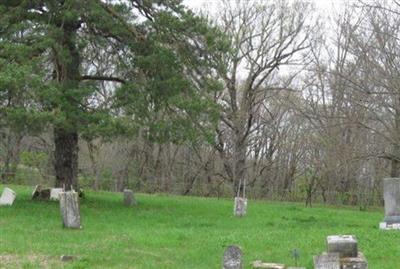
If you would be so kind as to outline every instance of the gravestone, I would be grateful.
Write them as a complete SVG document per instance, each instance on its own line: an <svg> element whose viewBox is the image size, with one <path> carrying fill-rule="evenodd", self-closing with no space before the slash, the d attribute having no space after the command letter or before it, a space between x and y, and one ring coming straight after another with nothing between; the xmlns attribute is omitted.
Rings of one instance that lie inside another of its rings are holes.
<svg viewBox="0 0 400 269"><path fill-rule="evenodd" d="M57 201L59 200L59 196L62 191L63 193L63 189L61 188L52 188L50 191L50 200L54 200Z"/></svg>
<svg viewBox="0 0 400 269"><path fill-rule="evenodd" d="M230 246L225 250L223 258L223 269L241 269L243 268L242 259L242 254L243 256L241 249L237 246Z"/></svg>
<svg viewBox="0 0 400 269"><path fill-rule="evenodd" d="M247 199L245 198L239 197L235 197L234 204L234 216L242 217L242 216L246 215L247 205Z"/></svg>
<svg viewBox="0 0 400 269"><path fill-rule="evenodd" d="M259 260L252 262L252 264L251 264L253 269L284 269L286 268L284 264L272 263L266 263Z"/></svg>
<svg viewBox="0 0 400 269"><path fill-rule="evenodd" d="M304 267L289 267L286 269L307 269Z"/></svg>
<svg viewBox="0 0 400 269"><path fill-rule="evenodd" d="M340 260L342 268L343 269L368 269L368 264L366 259L364 255L360 252L359 252L357 257L349 257L343 258Z"/></svg>
<svg viewBox="0 0 400 269"><path fill-rule="evenodd" d="M400 229L400 178L384 178L383 181L384 191L383 189L384 200L385 212L385 216L384 221L380 223L380 229Z"/></svg>
<svg viewBox="0 0 400 269"><path fill-rule="evenodd" d="M347 257L357 257L358 253L357 244L357 240L355 236L351 235L332 235L327 237L327 247L328 253L338 253L340 257L340 258Z"/></svg>
<svg viewBox="0 0 400 269"><path fill-rule="evenodd" d="M79 204L78 197L78 193L72 190L73 191L62 192L61 191L59 195L60 201L60 210L62 218L64 228L81 229L80 218Z"/></svg>
<svg viewBox="0 0 400 269"><path fill-rule="evenodd" d="M318 256L314 256L314 269L341 269L340 266L340 261L339 254L337 253L323 253L322 255Z"/></svg>
<svg viewBox="0 0 400 269"><path fill-rule="evenodd" d="M16 196L16 194L12 189L5 187L0 198L0 206L6 205L10 205L10 206L14 203Z"/></svg>
<svg viewBox="0 0 400 269"><path fill-rule="evenodd" d="M129 206L136 205L137 203L132 190L126 189L124 189L123 194L124 197L123 202L125 206Z"/></svg>
<svg viewBox="0 0 400 269"><path fill-rule="evenodd" d="M48 200L50 199L50 195L51 191L49 188L44 188L40 185L36 185L32 194L32 200Z"/></svg>

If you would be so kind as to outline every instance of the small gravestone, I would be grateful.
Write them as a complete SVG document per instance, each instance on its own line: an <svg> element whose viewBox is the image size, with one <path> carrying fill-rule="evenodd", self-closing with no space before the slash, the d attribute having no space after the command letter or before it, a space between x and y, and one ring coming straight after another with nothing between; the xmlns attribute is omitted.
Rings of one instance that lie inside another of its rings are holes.
<svg viewBox="0 0 400 269"><path fill-rule="evenodd" d="M52 188L50 191L50 200L54 200L57 201L59 200L59 196L62 191L63 193L63 189L61 188Z"/></svg>
<svg viewBox="0 0 400 269"><path fill-rule="evenodd" d="M252 262L252 264L251 264L253 269L284 269L286 268L284 264L272 263L267 263L260 261L262 260L259 260Z"/></svg>
<svg viewBox="0 0 400 269"><path fill-rule="evenodd" d="M328 253L338 253L340 257L340 258L347 257L357 257L358 252L357 245L357 240L355 236L353 235L332 235L327 237L327 247Z"/></svg>
<svg viewBox="0 0 400 269"><path fill-rule="evenodd" d="M60 261L65 262L69 262L75 260L75 256L67 255L63 255L60 257Z"/></svg>
<svg viewBox="0 0 400 269"><path fill-rule="evenodd" d="M45 201L50 199L50 195L51 191L49 188L44 188L40 185L36 185L32 194L32 200L43 200Z"/></svg>
<svg viewBox="0 0 400 269"><path fill-rule="evenodd" d="M123 202L125 206L129 206L136 205L137 203L132 190L126 189L124 189L123 194L124 197Z"/></svg>
<svg viewBox="0 0 400 269"><path fill-rule="evenodd" d="M11 206L14 202L16 197L16 194L12 189L5 187L0 198L0 206L7 205Z"/></svg>
<svg viewBox="0 0 400 269"><path fill-rule="evenodd" d="M360 252L359 252L357 257L349 257L343 258L340 260L342 268L343 269L368 269L368 264L366 259L364 255Z"/></svg>
<svg viewBox="0 0 400 269"><path fill-rule="evenodd" d="M243 268L242 259L242 254L243 256L241 249L237 246L230 246L225 250L223 260L223 269L241 269Z"/></svg>
<svg viewBox="0 0 400 269"><path fill-rule="evenodd" d="M341 269L340 266L340 261L339 254L337 253L323 253L322 255L318 256L314 256L314 269Z"/></svg>
<svg viewBox="0 0 400 269"><path fill-rule="evenodd" d="M234 204L234 216L241 217L245 215L246 215L247 205L247 199L245 198L239 197L235 197Z"/></svg>
<svg viewBox="0 0 400 269"><path fill-rule="evenodd" d="M59 196L60 200L60 210L62 218L64 228L81 229L80 218L79 204L78 197L78 193L72 190L73 191L60 192Z"/></svg>
<svg viewBox="0 0 400 269"><path fill-rule="evenodd" d="M385 217L383 222L379 224L380 229L400 229L400 178L384 178L383 181L384 188L383 193L384 199L385 213Z"/></svg>

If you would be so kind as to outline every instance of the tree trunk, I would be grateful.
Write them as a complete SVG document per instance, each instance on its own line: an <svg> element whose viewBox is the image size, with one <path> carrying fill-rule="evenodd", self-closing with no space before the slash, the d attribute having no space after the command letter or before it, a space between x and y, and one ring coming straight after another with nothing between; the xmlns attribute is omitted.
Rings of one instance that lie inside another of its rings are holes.
<svg viewBox="0 0 400 269"><path fill-rule="evenodd" d="M56 186L57 187L65 188L65 190L71 190L71 188L78 190L78 136L77 132L67 132L66 130L59 128L54 129L55 152L54 156L55 160Z"/></svg>

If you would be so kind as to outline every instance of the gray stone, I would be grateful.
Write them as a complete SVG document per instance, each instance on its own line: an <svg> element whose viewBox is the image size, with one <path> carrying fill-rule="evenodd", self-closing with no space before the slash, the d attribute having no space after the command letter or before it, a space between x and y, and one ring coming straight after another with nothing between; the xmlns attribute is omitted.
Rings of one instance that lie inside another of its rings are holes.
<svg viewBox="0 0 400 269"><path fill-rule="evenodd" d="M123 193L124 197L123 202L125 206L129 206L136 205L137 203L132 190L126 189L124 189Z"/></svg>
<svg viewBox="0 0 400 269"><path fill-rule="evenodd" d="M78 193L72 190L73 191L62 192L59 194L60 200L60 211L62 216L63 226L64 228L81 229L80 216L79 204L78 197Z"/></svg>
<svg viewBox="0 0 400 269"><path fill-rule="evenodd" d="M11 206L14 202L16 198L16 194L12 189L5 187L0 198L0 206L7 205Z"/></svg>
<svg viewBox="0 0 400 269"><path fill-rule="evenodd" d="M284 264L272 263L266 263L259 260L252 262L252 264L251 264L253 269L284 269L286 268Z"/></svg>
<svg viewBox="0 0 400 269"><path fill-rule="evenodd" d="M342 268L340 269L368 269L368 264L366 259L364 255L360 252L359 252L357 257L353 257L341 258L340 260Z"/></svg>
<svg viewBox="0 0 400 269"><path fill-rule="evenodd" d="M304 267L289 267L286 269L307 269Z"/></svg>
<svg viewBox="0 0 400 269"><path fill-rule="evenodd" d="M241 249L237 246L230 246L225 250L223 260L223 269L243 269L242 258L243 255Z"/></svg>
<svg viewBox="0 0 400 269"><path fill-rule="evenodd" d="M314 256L314 269L341 269L340 266L340 261L339 254L337 253L323 253L322 255L318 256Z"/></svg>
<svg viewBox="0 0 400 269"><path fill-rule="evenodd" d="M242 216L246 215L247 207L247 199L245 198L239 197L235 197L234 204L234 216L242 217Z"/></svg>
<svg viewBox="0 0 400 269"><path fill-rule="evenodd" d="M384 193L385 213L385 217L384 222L388 223L386 224L400 223L400 178L385 178L383 181L384 189Z"/></svg>
<svg viewBox="0 0 400 269"><path fill-rule="evenodd" d="M353 235L333 235L327 237L327 247L328 253L339 253L340 258L347 257L357 257L358 252L357 245L357 240L355 236Z"/></svg>
<svg viewBox="0 0 400 269"><path fill-rule="evenodd" d="M74 260L75 258L74 256L68 255L63 255L60 257L60 261L65 262L69 262Z"/></svg>

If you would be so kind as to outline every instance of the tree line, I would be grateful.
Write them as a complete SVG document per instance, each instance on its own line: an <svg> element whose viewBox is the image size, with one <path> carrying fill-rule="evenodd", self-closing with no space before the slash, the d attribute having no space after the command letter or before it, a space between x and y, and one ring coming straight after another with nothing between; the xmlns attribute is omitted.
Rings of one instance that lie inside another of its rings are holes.
<svg viewBox="0 0 400 269"><path fill-rule="evenodd" d="M6 1L0 5L0 176L4 183L16 182L32 184L37 181L68 188L86 187L119 191L128 186L141 191L218 196L231 196L245 189L250 197L301 201L351 204L363 207L382 203L381 178L398 177L400 172L400 104L399 57L400 5L397 1L352 2L326 20L308 1L220 1L217 14L195 14L177 0L158 1L43 0L39 1Z"/></svg>

